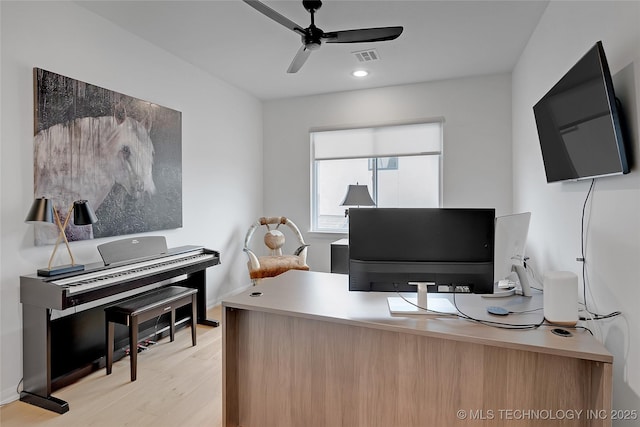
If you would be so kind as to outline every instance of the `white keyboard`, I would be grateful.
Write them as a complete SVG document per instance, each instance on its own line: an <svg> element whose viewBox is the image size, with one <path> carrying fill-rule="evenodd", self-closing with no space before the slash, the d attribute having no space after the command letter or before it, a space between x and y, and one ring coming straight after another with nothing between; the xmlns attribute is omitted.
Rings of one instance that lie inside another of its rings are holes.
<svg viewBox="0 0 640 427"><path fill-rule="evenodd" d="M207 259L214 258L214 254L201 253L200 249L192 252L188 252L152 260L127 265L77 276L52 281L51 283L68 289L68 294L73 294L87 291L91 289L110 285L124 280L128 280L153 274L178 267L201 262Z"/></svg>

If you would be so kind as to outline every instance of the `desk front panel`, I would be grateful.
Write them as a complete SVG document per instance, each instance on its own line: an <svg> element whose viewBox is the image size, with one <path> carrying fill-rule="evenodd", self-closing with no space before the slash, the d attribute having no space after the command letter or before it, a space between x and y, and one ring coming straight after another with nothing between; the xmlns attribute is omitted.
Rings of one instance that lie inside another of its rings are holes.
<svg viewBox="0 0 640 427"><path fill-rule="evenodd" d="M472 426L608 426L611 422L598 414L610 414L612 393L612 355L585 331L575 331L571 338L557 337L547 327L525 330L505 330L450 316L428 315L390 315L387 303L388 294L348 291L348 275L290 271L223 301L223 409L225 426L261 427L312 426L351 427ZM487 316L486 306L499 304L494 300L468 294L456 300L460 309L475 317ZM516 311L541 307L539 295L531 298L515 297L500 300L500 304ZM540 323L540 310L528 314L507 316L510 323ZM549 418L563 416L562 421Z"/></svg>
<svg viewBox="0 0 640 427"><path fill-rule="evenodd" d="M610 425L608 420L587 419L587 411L601 409L609 413L611 406L611 364L569 357L440 338L264 312L224 307L224 425L249 427L324 426L402 427L447 426L569 426ZM550 424L549 414L570 413L582 416Z"/></svg>

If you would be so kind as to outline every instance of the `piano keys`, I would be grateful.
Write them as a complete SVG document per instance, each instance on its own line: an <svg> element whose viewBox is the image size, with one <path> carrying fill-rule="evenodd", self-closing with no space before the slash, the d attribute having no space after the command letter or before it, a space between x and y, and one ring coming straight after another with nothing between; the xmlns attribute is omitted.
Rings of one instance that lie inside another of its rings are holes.
<svg viewBox="0 0 640 427"><path fill-rule="evenodd" d="M110 269L105 271L101 270L93 273L88 273L83 275L79 278L73 277L64 279L54 280L51 283L66 289L69 295L83 293L93 289L107 286L111 286L123 280L131 280L136 278L179 267L202 262L214 258L214 254L203 253L198 250L171 256L164 257L159 261L155 259L130 265Z"/></svg>
<svg viewBox="0 0 640 427"><path fill-rule="evenodd" d="M217 327L219 322L206 319L206 269L220 263L219 252L196 246L184 246L168 250L162 254L110 264L98 263L86 265L85 270L62 276L46 277L36 275L20 276L20 295L23 306L23 389L20 400L60 413L70 410L68 403L51 396L52 392L103 366L105 341L104 308L107 304L159 287L177 283L198 289L197 307L198 323ZM126 342L126 336L120 331L120 341ZM145 325L141 325L141 336L145 336Z"/></svg>

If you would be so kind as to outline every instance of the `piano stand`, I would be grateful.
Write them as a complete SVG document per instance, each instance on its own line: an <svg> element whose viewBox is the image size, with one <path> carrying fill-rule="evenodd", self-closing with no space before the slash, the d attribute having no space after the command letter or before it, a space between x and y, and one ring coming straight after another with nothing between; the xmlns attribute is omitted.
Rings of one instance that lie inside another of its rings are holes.
<svg viewBox="0 0 640 427"><path fill-rule="evenodd" d="M22 391L20 395L20 400L24 402L55 412L59 414L63 414L69 411L69 406L67 402L52 396L42 396L23 391Z"/></svg>
<svg viewBox="0 0 640 427"><path fill-rule="evenodd" d="M220 325L220 321L217 320L203 319L198 322L198 323L206 326L217 327Z"/></svg>
<svg viewBox="0 0 640 427"><path fill-rule="evenodd" d="M191 274L191 280L192 286L198 289L198 305L197 310L198 316L197 323L202 325L214 327L218 327L220 324L219 320L207 319L206 306L206 270L200 270L202 271L197 271Z"/></svg>

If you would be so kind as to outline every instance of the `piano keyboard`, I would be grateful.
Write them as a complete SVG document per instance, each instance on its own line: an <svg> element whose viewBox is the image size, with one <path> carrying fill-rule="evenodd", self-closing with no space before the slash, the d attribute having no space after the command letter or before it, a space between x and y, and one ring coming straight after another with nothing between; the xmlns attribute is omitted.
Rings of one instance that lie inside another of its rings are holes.
<svg viewBox="0 0 640 427"><path fill-rule="evenodd" d="M199 250L175 255L127 265L119 267L111 268L107 271L104 270L77 276L56 280L49 282L61 287L66 288L69 295L86 291L96 288L110 285L124 280L128 280L132 279L199 262L207 259L214 258L214 254L203 253Z"/></svg>

